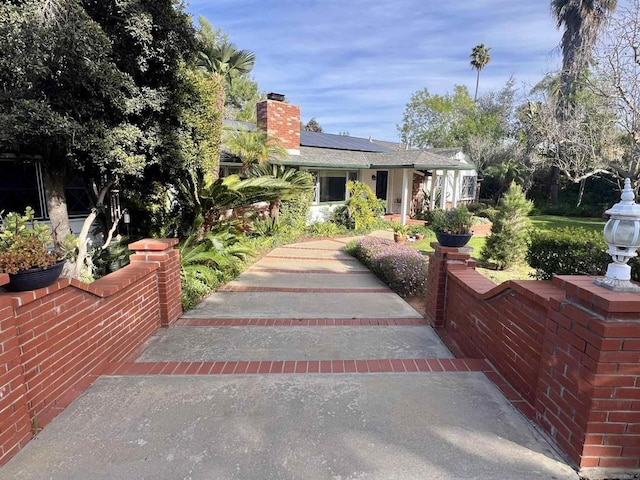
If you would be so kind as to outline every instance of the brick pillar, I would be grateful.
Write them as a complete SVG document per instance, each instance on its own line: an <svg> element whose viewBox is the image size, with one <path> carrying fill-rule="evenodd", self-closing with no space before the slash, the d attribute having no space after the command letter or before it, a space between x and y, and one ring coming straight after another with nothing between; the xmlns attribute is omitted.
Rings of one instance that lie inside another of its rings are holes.
<svg viewBox="0 0 640 480"><path fill-rule="evenodd" d="M469 259L472 249L468 247L443 247L437 241L430 244L435 251L429 254L429 266L426 290L425 314L434 327L444 327L445 323L446 281L447 283L446 275L447 269L455 265L459 267L466 268L475 266L475 261Z"/></svg>
<svg viewBox="0 0 640 480"><path fill-rule="evenodd" d="M566 291L566 300L550 300L536 399L536 419L580 468L581 474L588 478L621 478L640 474L640 294L613 292L593 284L593 277L561 276L553 279L553 283Z"/></svg>
<svg viewBox="0 0 640 480"><path fill-rule="evenodd" d="M26 395L26 388L19 348L13 306L9 297L0 297L0 465L2 465L31 439L32 433ZM7 284L9 280L7 274L0 274L0 286Z"/></svg>
<svg viewBox="0 0 640 480"><path fill-rule="evenodd" d="M173 323L182 314L181 297L180 258L179 251L173 248L178 243L178 239L145 239L129 244L128 249L135 251L130 257L131 263L142 262L151 262L156 263L160 266L157 273L161 324L165 328Z"/></svg>

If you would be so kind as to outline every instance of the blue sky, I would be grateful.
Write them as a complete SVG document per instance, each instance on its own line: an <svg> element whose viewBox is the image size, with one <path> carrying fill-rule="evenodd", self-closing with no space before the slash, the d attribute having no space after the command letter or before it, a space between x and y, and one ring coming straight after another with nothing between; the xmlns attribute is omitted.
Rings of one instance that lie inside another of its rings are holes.
<svg viewBox="0 0 640 480"><path fill-rule="evenodd" d="M239 48L253 51L258 57L252 74L261 90L285 93L288 101L301 107L301 115L304 123L314 116L327 133L349 132L353 136L390 140L398 140L397 125L401 123L403 111L413 92L426 87L430 93L444 94L452 91L455 84L466 85L473 96L476 72L469 66L469 54L475 45L482 43L491 48L491 61L481 73L480 93L501 88L512 75L521 91L534 84L546 73L559 67L561 58L558 46L562 34L556 28L547 0L224 0L188 0L188 10L195 18L201 14L216 27L220 27Z"/></svg>

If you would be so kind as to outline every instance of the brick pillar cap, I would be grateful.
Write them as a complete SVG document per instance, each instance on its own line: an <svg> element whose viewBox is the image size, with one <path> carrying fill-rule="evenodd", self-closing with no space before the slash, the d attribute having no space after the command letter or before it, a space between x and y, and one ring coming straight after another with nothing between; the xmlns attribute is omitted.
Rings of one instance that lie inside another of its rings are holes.
<svg viewBox="0 0 640 480"><path fill-rule="evenodd" d="M136 251L163 251L172 248L180 242L177 238L161 239L153 239L147 238L132 243L128 245L128 249Z"/></svg>
<svg viewBox="0 0 640 480"><path fill-rule="evenodd" d="M463 246L465 247L447 247L443 246L438 242L430 242L431 247L437 252L441 253L450 254L457 254L468 255L469 257L474 248Z"/></svg>

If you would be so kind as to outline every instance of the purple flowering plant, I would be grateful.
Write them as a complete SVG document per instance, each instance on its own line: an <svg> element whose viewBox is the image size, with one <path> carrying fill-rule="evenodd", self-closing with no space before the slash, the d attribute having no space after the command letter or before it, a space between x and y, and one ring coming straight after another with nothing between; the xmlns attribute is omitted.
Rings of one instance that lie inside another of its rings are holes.
<svg viewBox="0 0 640 480"><path fill-rule="evenodd" d="M366 237L358 241L350 252L393 290L401 296L406 297L422 294L425 290L428 270L428 259L419 252L408 246L396 243L389 240L373 237Z"/></svg>

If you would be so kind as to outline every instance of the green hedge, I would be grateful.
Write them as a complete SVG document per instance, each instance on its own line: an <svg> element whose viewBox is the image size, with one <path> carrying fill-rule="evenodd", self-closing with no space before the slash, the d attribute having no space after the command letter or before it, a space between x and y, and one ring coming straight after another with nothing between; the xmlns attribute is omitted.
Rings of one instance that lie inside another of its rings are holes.
<svg viewBox="0 0 640 480"><path fill-rule="evenodd" d="M544 231L533 231L527 255L527 261L530 266L535 269L535 279L549 279L554 275L604 275L608 264L612 261L610 255L606 253L607 246L604 240L602 232L596 231L591 231L581 228L564 228ZM640 281L640 261L637 256L629 262L632 267L632 280Z"/></svg>

